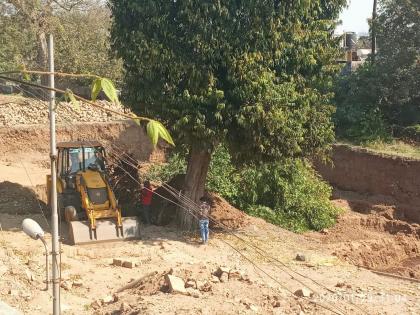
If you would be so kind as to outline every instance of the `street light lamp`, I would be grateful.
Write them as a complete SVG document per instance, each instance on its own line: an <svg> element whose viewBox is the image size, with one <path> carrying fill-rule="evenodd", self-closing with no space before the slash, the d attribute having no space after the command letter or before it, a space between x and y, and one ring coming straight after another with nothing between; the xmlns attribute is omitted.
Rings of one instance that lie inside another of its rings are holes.
<svg viewBox="0 0 420 315"><path fill-rule="evenodd" d="M46 286L45 290L48 290L49 286L49 281L48 254L49 252L47 244L45 240L44 235L45 235L43 230L37 222L32 219L28 218L27 218L23 220L22 224L22 228L23 232L33 239L35 240L39 239L41 240L43 244L45 249L46 263Z"/></svg>

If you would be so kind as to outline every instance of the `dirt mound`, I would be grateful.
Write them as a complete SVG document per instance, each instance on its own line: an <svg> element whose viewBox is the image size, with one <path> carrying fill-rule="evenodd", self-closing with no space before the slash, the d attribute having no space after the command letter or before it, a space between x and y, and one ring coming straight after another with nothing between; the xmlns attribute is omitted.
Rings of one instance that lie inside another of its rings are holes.
<svg viewBox="0 0 420 315"><path fill-rule="evenodd" d="M152 272L143 277L128 284L111 297L109 296L106 303L101 300L92 303L93 308L96 309L96 314L167 314L237 314L239 308L252 311L253 313L272 314L281 306L281 310L291 314L298 313L304 306L311 313L317 313L316 309L308 303L304 302L297 303L293 298L287 297L281 293L271 291L254 284L247 274L241 270L220 266L214 270L209 270L206 265L195 264L184 268L171 269L163 272ZM194 303L194 307L185 308L187 303ZM150 304L150 298L154 298L154 302ZM243 291L245 285L248 290Z"/></svg>
<svg viewBox="0 0 420 315"><path fill-rule="evenodd" d="M340 199L332 202L345 210L335 226L318 236L323 244L331 248L332 254L352 264L379 271L383 271L412 278L420 279L420 225L394 219L399 216L395 208L391 206L373 204L358 198L354 200Z"/></svg>
<svg viewBox="0 0 420 315"><path fill-rule="evenodd" d="M212 205L211 216L216 222L220 222L220 224L211 224L211 227L221 229L227 228L232 229L236 229L244 227L249 224L249 216L240 210L236 208L231 205L223 198L218 195L213 193L209 193L210 200Z"/></svg>
<svg viewBox="0 0 420 315"><path fill-rule="evenodd" d="M232 229L237 229L246 226L249 222L249 216L229 204L225 199L214 193L208 192L207 196L210 201L212 218L220 224L210 223L210 227L223 230L227 228ZM166 225L174 221L176 217L177 209L176 203L177 205L181 202L168 191L168 187L157 187L155 191L156 195L152 202L152 207L154 210L154 216L152 219L157 225ZM167 183L169 186L174 188L175 191L180 191L183 186L185 175L180 173Z"/></svg>
<svg viewBox="0 0 420 315"><path fill-rule="evenodd" d="M0 183L0 212L3 213L16 214L39 213L41 212L40 207L45 213L47 209L45 202L39 199L38 193L30 188L26 187L19 184L6 181ZM37 190L43 190L38 187Z"/></svg>

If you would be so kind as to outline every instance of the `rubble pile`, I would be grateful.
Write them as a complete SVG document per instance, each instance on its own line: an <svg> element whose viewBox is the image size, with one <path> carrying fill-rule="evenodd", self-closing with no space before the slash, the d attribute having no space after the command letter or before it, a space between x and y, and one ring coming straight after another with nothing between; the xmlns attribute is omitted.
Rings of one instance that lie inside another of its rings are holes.
<svg viewBox="0 0 420 315"><path fill-rule="evenodd" d="M195 298L207 298L206 295L213 295L215 286L222 286L226 283L234 281L240 281L249 284L253 284L248 275L242 271L234 268L229 268L225 266L220 266L211 272L205 266L201 266L200 271L196 272L188 269L182 269L175 271L171 269L167 271L161 272L156 271L148 274L137 280L133 280L125 286L119 289L115 294L100 298L92 302L91 308L102 313L113 309L108 313L117 314L130 314L136 311L141 311L141 303L137 303L147 296L159 294L165 294L185 296ZM247 308L252 310L258 307L250 302L245 301L241 301ZM270 304L274 307L280 305L277 296ZM230 294L226 292L226 298Z"/></svg>
<svg viewBox="0 0 420 315"><path fill-rule="evenodd" d="M29 98L13 95L0 95L0 126L10 126L34 124L47 124L49 120L48 113L48 103L35 98ZM58 102L56 112L56 119L57 123L72 122L108 122L126 119L116 114L106 112L100 109L81 102L76 106L66 102ZM121 104L116 104L101 100L98 100L96 103L101 106L122 113L129 113L129 110Z"/></svg>

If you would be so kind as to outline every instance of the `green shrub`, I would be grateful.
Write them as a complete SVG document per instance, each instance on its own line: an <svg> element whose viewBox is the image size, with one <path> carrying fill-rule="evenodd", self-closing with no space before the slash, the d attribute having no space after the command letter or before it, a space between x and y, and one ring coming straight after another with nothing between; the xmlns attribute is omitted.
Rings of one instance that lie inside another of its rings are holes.
<svg viewBox="0 0 420 315"><path fill-rule="evenodd" d="M414 125L404 128L401 133L403 138L407 139L409 141L413 141L419 143L420 143L420 124L415 124L417 125Z"/></svg>
<svg viewBox="0 0 420 315"><path fill-rule="evenodd" d="M380 106L378 100L382 92L379 87L377 75L378 71L376 67L367 63L350 75L339 78L336 85L335 102L337 107L333 118L336 128L336 133L338 137L350 140L356 143L363 143L369 141L377 141L375 140L388 141L391 137L391 129L388 125L384 116L383 110Z"/></svg>
<svg viewBox="0 0 420 315"><path fill-rule="evenodd" d="M273 163L255 167L248 166L239 170L232 164L230 154L224 146L219 146L215 151L212 158L206 184L208 190L215 192L237 207L254 216L260 217L269 222L293 231L300 232L308 230L320 230L334 224L339 210L331 204L329 199L331 195L331 187L321 180L308 163L299 159L288 160L283 163ZM151 167L148 177L152 180L161 181L167 181L176 175L186 171L185 159L182 154L177 153L170 156L167 163Z"/></svg>
<svg viewBox="0 0 420 315"><path fill-rule="evenodd" d="M183 155L179 153L174 153L168 156L167 163L157 165L153 165L148 172L148 179L153 181L162 182L167 182L175 176L179 174L185 174L186 170L186 166L185 159Z"/></svg>
<svg viewBox="0 0 420 315"><path fill-rule="evenodd" d="M216 192L230 202L235 203L238 193L238 189L239 175L231 161L231 157L227 149L223 146L219 146L214 152L212 157L208 174L207 179L206 188L211 191Z"/></svg>
<svg viewBox="0 0 420 315"><path fill-rule="evenodd" d="M321 180L309 164L301 160L296 159L281 163L269 164L256 168L248 168L241 173L240 189L238 195L238 206L246 210L249 214L262 217L270 222L291 230L298 232L309 230L320 230L332 226L335 222L336 218L339 213L339 209L333 206L329 199L331 195L331 187Z"/></svg>

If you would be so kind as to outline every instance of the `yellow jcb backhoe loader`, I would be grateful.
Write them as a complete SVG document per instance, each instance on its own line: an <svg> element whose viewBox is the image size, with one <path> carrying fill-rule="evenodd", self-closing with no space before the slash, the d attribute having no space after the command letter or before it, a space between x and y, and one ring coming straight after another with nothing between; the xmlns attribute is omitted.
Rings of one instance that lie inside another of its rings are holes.
<svg viewBox="0 0 420 315"><path fill-rule="evenodd" d="M105 158L105 151L102 145L96 141L78 141L74 142L62 142L57 144L57 189L58 209L60 217L66 221L69 227L68 234L69 243L78 244L105 241L132 239L139 238L139 220L135 217L122 217L121 211L107 178ZM47 179L47 188L48 202L50 205L51 178L48 174Z"/></svg>

